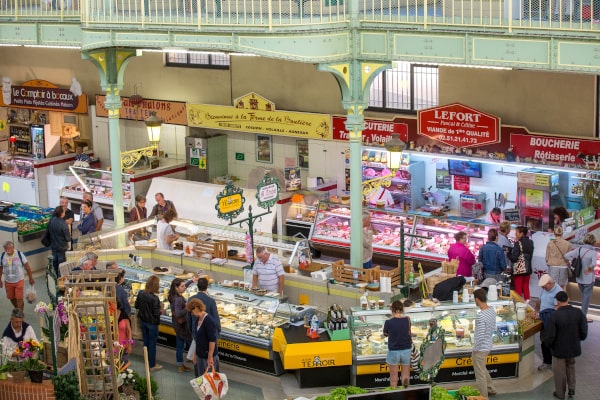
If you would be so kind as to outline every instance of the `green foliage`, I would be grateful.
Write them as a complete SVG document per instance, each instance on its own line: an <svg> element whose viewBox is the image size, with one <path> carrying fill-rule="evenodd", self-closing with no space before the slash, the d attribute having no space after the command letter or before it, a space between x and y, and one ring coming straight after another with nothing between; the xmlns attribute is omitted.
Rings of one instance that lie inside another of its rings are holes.
<svg viewBox="0 0 600 400"><path fill-rule="evenodd" d="M43 362L36 358L29 358L22 362L22 364L23 368L28 371L38 371L45 370L48 366Z"/></svg>
<svg viewBox="0 0 600 400"><path fill-rule="evenodd" d="M455 393L455 398L458 399L462 396L468 397L469 396L479 396L480 392L475 388L471 386L465 385L467 386L461 386Z"/></svg>
<svg viewBox="0 0 600 400"><path fill-rule="evenodd" d="M454 400L453 396L449 394L447 390L441 387L437 386L433 386L431 389L431 400Z"/></svg>
<svg viewBox="0 0 600 400"><path fill-rule="evenodd" d="M133 385L134 390L138 391L140 395L140 400L148 400L147 386L147 382L146 378L141 376L135 371L133 372L135 381L134 387ZM155 400L157 398L158 386L157 382L151 377L150 378L151 390L152 396Z"/></svg>
<svg viewBox="0 0 600 400"><path fill-rule="evenodd" d="M26 371L25 364L17 361L8 361L6 364L6 372L21 371Z"/></svg>
<svg viewBox="0 0 600 400"><path fill-rule="evenodd" d="M368 391L359 387L349 386L344 388L342 387L331 389L329 396L319 396L314 400L346 400L348 395L361 394L367 393Z"/></svg>
<svg viewBox="0 0 600 400"><path fill-rule="evenodd" d="M76 371L72 371L68 373L63 375L52 376L52 382L54 386L55 392L56 400L69 400L78 399L80 395L79 390L79 381L78 376Z"/></svg>

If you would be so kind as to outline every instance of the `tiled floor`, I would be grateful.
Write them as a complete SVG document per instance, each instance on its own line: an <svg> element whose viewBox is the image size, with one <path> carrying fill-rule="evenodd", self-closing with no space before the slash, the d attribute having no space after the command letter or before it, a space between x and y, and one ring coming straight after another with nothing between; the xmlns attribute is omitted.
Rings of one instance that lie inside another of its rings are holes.
<svg viewBox="0 0 600 400"><path fill-rule="evenodd" d="M321 394L327 394L331 388L320 388L300 389L294 375L289 373L276 377L228 365L223 363L221 370L229 376L230 388L226 398L238 400L282 400L303 397L309 399ZM588 339L583 342L583 355L577 359L577 383L575 399L600 400L600 384L598 371L600 371L600 318L594 315L595 322L589 325ZM494 399L501 400L542 400L553 399L552 394L554 389L551 371L539 372L535 371L523 378L498 380L497 385L499 393ZM160 398L168 400L192 400L197 398L188 382L194 376L190 373L178 373L174 361L174 351L159 347L157 358L165 368L153 374L159 385ZM5 296L5 291L0 288L0 326L3 331L9 319L11 306ZM39 333L39 319L33 310L33 305L26 304L25 311L26 321L31 323ZM143 358L137 354L141 354L141 346L137 343L135 353L131 358L133 367L139 372L143 371ZM47 301L44 277L36 277L36 289L38 293L38 300ZM458 388L461 384L446 384L447 388ZM539 343L536 343L536 354L540 354Z"/></svg>

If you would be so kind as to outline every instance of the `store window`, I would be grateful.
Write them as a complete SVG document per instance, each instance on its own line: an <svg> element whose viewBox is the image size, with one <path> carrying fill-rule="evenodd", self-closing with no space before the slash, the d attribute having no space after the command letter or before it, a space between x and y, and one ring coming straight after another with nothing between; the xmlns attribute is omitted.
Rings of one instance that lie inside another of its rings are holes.
<svg viewBox="0 0 600 400"><path fill-rule="evenodd" d="M166 66L177 67L202 68L230 69L230 58L228 54L220 53L196 52L175 52L173 53L166 53Z"/></svg>
<svg viewBox="0 0 600 400"><path fill-rule="evenodd" d="M378 75L375 79L370 89L369 110L379 111L406 112L415 112L422 109L433 107L439 105L438 89L438 67L434 65L413 64L406 62L395 62L394 67L386 70Z"/></svg>

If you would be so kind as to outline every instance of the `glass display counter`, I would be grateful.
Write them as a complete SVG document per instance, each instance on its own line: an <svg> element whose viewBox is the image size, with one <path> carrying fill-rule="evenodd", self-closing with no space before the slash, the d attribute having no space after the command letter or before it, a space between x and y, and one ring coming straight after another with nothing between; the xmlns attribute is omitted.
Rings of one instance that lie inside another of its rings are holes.
<svg viewBox="0 0 600 400"><path fill-rule="evenodd" d="M419 349L429 329L430 324L434 322L445 330L447 347L444 361L436 379L438 383L473 380L474 376L470 358L472 350L475 321L478 309L473 302L457 304L443 303L436 307L413 307L405 309L405 314L411 318L412 339L415 346ZM350 327L354 358L352 384L363 388L389 386L389 371L385 360L387 352L387 339L383 335L383 323L392 316L389 309L364 310L355 307L351 309ZM516 377L520 358L521 342L513 300L500 300L487 303L497 310L496 329L493 336L493 348L488 359L488 365L492 377ZM418 371L411 370L411 384L419 384Z"/></svg>
<svg viewBox="0 0 600 400"><path fill-rule="evenodd" d="M113 185L111 172L109 171L71 166L69 169L76 180L62 189L62 195L67 197L71 200L81 203L83 193L90 191L94 196L94 201L101 205L112 207L113 202L112 195L112 189ZM132 195L130 180L130 174L124 174L122 179L123 197L124 201L123 205L125 209L129 208Z"/></svg>
<svg viewBox="0 0 600 400"><path fill-rule="evenodd" d="M376 231L373 238L373 250L375 254L399 256L400 252L400 234L401 224L404 223L404 233L418 236L406 235L404 239L405 257L434 261L446 260L448 248L454 243L454 234L460 231L466 231L469 236L469 248L476 257L479 249L487 240L487 231L494 226L447 217L438 217L427 215L423 213L409 213L380 209L369 209L373 226ZM350 245L350 231L351 221L350 208L346 205L328 202L320 202L310 239L314 244L349 249Z"/></svg>
<svg viewBox="0 0 600 400"><path fill-rule="evenodd" d="M216 302L222 330L218 342L220 361L230 363L272 374L280 375L283 371L280 359L273 356L272 345L272 339L275 328L301 317L305 313L315 308L310 306L298 306L282 302L277 298L259 295L249 291L218 285L210 285L208 293ZM176 277L185 278L187 274L177 275L163 272L160 276L160 289L158 296L162 303L164 312L161 318L159 344L168 347L175 348L175 333L172 327L172 319L168 293L172 280ZM143 289L146 280L150 275L158 273L152 270L130 267L125 267L126 273L126 284L130 289L129 301L133 308L138 291ZM196 284L191 283L183 294L184 298L188 299L198 292Z"/></svg>

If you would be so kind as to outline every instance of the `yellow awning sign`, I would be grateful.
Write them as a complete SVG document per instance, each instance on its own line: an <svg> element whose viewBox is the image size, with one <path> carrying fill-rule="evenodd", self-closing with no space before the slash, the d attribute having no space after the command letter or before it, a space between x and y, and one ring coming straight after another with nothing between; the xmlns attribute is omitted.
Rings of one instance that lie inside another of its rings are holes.
<svg viewBox="0 0 600 400"><path fill-rule="evenodd" d="M219 200L219 211L224 214L230 213L238 210L243 206L242 198L241 194L235 194L228 196L224 197Z"/></svg>
<svg viewBox="0 0 600 400"><path fill-rule="evenodd" d="M283 111L267 111L252 109L246 109L224 106L197 104L187 104L189 126L266 134L293 137L320 139L332 139L331 115Z"/></svg>

